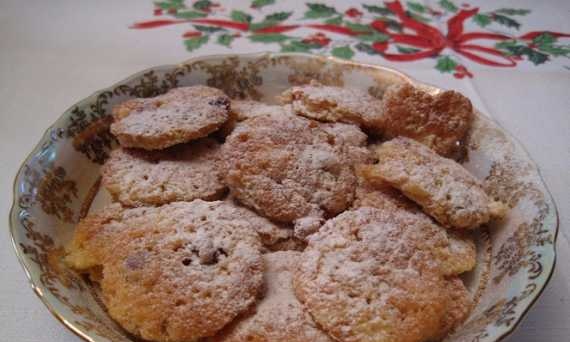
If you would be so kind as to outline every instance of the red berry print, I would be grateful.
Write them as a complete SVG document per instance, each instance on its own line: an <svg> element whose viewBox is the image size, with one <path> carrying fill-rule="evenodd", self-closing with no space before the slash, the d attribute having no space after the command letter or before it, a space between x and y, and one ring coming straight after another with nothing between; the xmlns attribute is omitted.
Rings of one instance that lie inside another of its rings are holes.
<svg viewBox="0 0 570 342"><path fill-rule="evenodd" d="M345 14L349 17L354 18L359 17L363 15L364 14L357 9L355 8L351 8L347 10L346 9Z"/></svg>

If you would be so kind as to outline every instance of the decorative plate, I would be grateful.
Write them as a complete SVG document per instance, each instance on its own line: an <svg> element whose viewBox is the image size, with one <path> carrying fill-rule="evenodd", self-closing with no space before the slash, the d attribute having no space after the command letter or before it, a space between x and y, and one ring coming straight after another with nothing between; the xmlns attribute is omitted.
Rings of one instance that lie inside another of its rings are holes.
<svg viewBox="0 0 570 342"><path fill-rule="evenodd" d="M140 72L110 87L97 92L72 106L49 128L19 170L14 183L14 201L10 216L10 227L14 248L35 292L49 309L62 323L87 341L133 341L132 337L119 328L106 314L93 287L87 280L68 269L61 263L64 247L69 240L76 222L93 207L99 207L109 199L99 189L99 169L116 143L109 131L111 106L130 98L156 96L174 87L201 84L220 88L233 98L249 98L271 102L277 94L289 87L316 79L325 84L359 88L379 97L388 85L398 82L411 82L435 94L441 90L414 80L397 71L383 67L343 61L335 58L291 53L275 54L263 54L210 56L193 59L181 64L156 67ZM558 226L556 209L535 165L518 142L488 117L477 112L469 144L468 160L464 165L484 182L491 194L509 205L511 209L507 219L499 224L481 229L477 236L478 267L464 278L475 297L477 305L469 318L447 341L463 341L484 342L497 341L511 332L544 288L553 271L555 259L555 242Z"/></svg>

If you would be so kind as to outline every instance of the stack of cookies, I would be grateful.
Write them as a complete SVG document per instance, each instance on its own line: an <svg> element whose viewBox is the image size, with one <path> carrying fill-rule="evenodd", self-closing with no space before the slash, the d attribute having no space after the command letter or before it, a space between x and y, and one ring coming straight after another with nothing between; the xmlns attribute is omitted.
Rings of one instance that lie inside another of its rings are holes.
<svg viewBox="0 0 570 342"><path fill-rule="evenodd" d="M470 231L505 214L504 206L488 197L479 181L456 161L462 159L473 116L470 101L452 90L433 96L408 84L391 86L380 100L358 90L326 86L313 82L289 89L280 96L280 106L247 100L231 100L220 90L204 86L180 87L154 98L128 100L114 108L111 130L120 144L102 168L102 184L115 202L79 221L64 261L100 286L102 299L110 316L129 333L149 341L170 342L208 341L213 342L416 342L442 339L466 319L474 303L459 275L476 267L476 250Z"/></svg>

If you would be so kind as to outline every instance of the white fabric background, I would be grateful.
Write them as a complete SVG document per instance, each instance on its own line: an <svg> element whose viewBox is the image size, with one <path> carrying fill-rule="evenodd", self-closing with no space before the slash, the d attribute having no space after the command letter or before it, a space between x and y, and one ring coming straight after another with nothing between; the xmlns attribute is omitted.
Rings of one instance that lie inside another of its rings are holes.
<svg viewBox="0 0 570 342"><path fill-rule="evenodd" d="M128 25L136 21L152 18L152 2L143 0L117 1L60 0L56 1L32 0L28 1L2 0L0 4L0 188L0 212L4 218L4 227L0 232L0 341L80 341L56 320L33 294L10 246L7 225L8 210L11 204L13 178L20 164L39 139L44 130L66 109L89 94L150 66L175 63L199 54L264 51L275 47L268 45L235 44L232 49L211 45L191 54L184 49L181 37L184 27L174 26L153 30L129 30ZM538 164L558 206L561 223L561 231L558 238L558 261L554 276L545 292L509 341L567 341L570 334L570 251L568 239L570 235L570 70L564 69L563 65L570 66L570 59L563 59L538 67L526 63L515 69L489 68L466 62L476 78L459 80L435 70L432 61L413 63L390 64L378 57L373 58L358 56L361 60L394 66L418 79L446 88L456 89L468 95L481 110L488 113L521 141ZM528 1L478 1L477 5L490 8L511 7L529 8L533 10L522 31L545 29L570 33L570 1ZM222 1L228 7L248 8L249 1ZM302 1L293 1L279 6L305 8ZM339 8L347 9L339 0Z"/></svg>

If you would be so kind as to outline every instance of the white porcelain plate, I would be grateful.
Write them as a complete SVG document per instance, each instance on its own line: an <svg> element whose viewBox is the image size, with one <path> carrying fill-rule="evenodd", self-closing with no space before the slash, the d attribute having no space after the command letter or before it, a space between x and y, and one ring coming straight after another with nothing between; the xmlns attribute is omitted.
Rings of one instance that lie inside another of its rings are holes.
<svg viewBox="0 0 570 342"><path fill-rule="evenodd" d="M142 71L115 85L97 92L71 107L49 128L19 170L14 183L14 202L10 216L10 227L15 250L35 291L51 312L69 328L87 341L133 341L106 314L89 282L65 267L61 262L63 248L68 241L79 218L85 215L98 190L99 168L116 142L109 132L111 106L130 98L156 96L174 87L201 84L220 88L233 98L250 98L272 102L275 95L289 87L316 79L325 84L359 88L379 97L388 85L398 82L411 82L435 94L441 90L414 80L392 69L343 61L334 58L300 54L265 54L199 57L178 65L161 66ZM508 218L498 225L484 228L477 236L479 261L476 270L466 275L465 280L477 300L477 304L469 319L447 341L495 342L511 332L548 282L555 263L555 244L558 222L556 209L535 165L518 142L495 123L478 112L469 143L469 155L465 166L483 181L491 194L511 206Z"/></svg>

